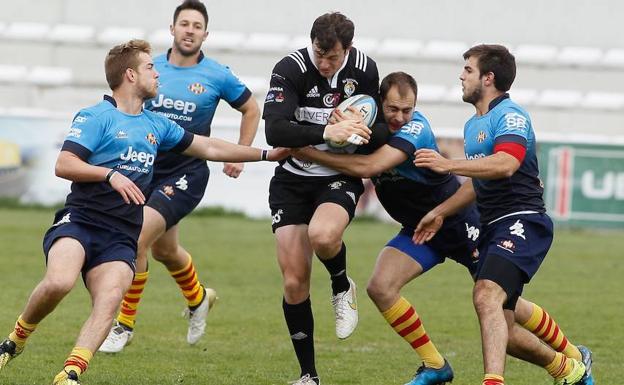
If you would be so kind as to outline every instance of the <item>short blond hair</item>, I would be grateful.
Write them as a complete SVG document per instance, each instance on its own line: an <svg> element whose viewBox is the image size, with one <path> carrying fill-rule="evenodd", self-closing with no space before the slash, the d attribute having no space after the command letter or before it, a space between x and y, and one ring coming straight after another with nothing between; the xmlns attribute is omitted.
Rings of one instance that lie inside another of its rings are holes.
<svg viewBox="0 0 624 385"><path fill-rule="evenodd" d="M119 87L122 83L126 69L130 68L136 70L138 69L139 62L139 55L141 52L151 54L151 46L147 41L139 39L134 39L124 43L113 47L108 53L105 60L105 71L106 79L111 90L114 90Z"/></svg>

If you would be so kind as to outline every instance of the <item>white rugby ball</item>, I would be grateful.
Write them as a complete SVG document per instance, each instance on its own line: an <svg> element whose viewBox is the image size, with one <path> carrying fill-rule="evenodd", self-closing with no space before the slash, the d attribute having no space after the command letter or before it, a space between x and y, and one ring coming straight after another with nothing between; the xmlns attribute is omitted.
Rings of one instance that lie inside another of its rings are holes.
<svg viewBox="0 0 624 385"><path fill-rule="evenodd" d="M361 114L364 124L370 128L375 122L377 115L377 105L375 101L371 96L363 94L355 95L341 102L341 103L335 108L341 112L351 112L346 110L350 107L354 107L356 111ZM357 137L352 140L341 142L326 141L328 145L335 148L340 148L348 146L352 144L363 144L361 143L353 143L358 141L357 135L353 135Z"/></svg>

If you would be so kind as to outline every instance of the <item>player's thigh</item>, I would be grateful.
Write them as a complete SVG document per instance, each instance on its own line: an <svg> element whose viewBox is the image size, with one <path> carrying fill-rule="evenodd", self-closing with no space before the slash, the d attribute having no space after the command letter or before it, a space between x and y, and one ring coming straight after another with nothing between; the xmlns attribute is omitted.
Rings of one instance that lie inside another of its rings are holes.
<svg viewBox="0 0 624 385"><path fill-rule="evenodd" d="M342 206L336 203L331 202L327 202L319 205L316 209L310 221L308 232L310 237L331 238L329 241L336 241L342 239L342 236L351 219L347 210Z"/></svg>
<svg viewBox="0 0 624 385"><path fill-rule="evenodd" d="M86 255L85 248L77 239L70 237L60 237L54 241L47 254L47 267L45 277L46 280L51 280L66 285L73 286L81 271L85 263Z"/></svg>
<svg viewBox="0 0 624 385"><path fill-rule="evenodd" d="M284 277L292 277L299 280L308 281L310 276L312 259L312 248L309 241L307 231L308 226L300 224L294 225L281 226L275 230L275 234L277 250L277 257L280 268Z"/></svg>
<svg viewBox="0 0 624 385"><path fill-rule="evenodd" d="M96 266L91 269L86 273L85 278L86 285L91 295L95 306L100 300L115 305L114 302L120 301L124 294L130 287L134 274L133 270L125 261L114 260L109 262L103 263Z"/></svg>
<svg viewBox="0 0 624 385"><path fill-rule="evenodd" d="M394 247L386 246L381 251L377 259L376 264L369 282L369 287L374 290L381 290L394 292L398 291L409 282L423 273L423 269L419 262L405 252Z"/></svg>
<svg viewBox="0 0 624 385"><path fill-rule="evenodd" d="M155 257L157 254L159 258L168 257L168 256L173 257L177 254L177 250L179 246L179 225L175 225L166 231L159 237L155 241L152 245L152 251Z"/></svg>
<svg viewBox="0 0 624 385"><path fill-rule="evenodd" d="M166 231L166 223L165 219L160 212L151 207L146 205L143 209L143 223L138 242L138 247L140 252L145 253Z"/></svg>

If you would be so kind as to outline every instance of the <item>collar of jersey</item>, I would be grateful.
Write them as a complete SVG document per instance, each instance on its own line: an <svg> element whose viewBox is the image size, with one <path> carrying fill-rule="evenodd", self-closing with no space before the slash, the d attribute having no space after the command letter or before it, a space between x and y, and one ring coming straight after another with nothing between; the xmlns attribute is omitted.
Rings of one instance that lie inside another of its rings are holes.
<svg viewBox="0 0 624 385"><path fill-rule="evenodd" d="M344 68L346 65L348 61L350 52L350 48L346 55L341 67L340 68L334 75L331 80L328 80L329 83L331 88L336 88L337 86L338 78L340 73ZM317 70L318 72L318 68L313 58L314 56L313 49L312 45L309 45L306 47L309 58L313 65Z"/></svg>
<svg viewBox="0 0 624 385"><path fill-rule="evenodd" d="M140 113L135 115L136 114L129 114L122 111L117 108L117 104L115 100L112 96L108 95L104 95L103 98L106 101L113 105L118 112L122 114L127 116L134 117L139 116L143 114L143 108L142 108Z"/></svg>
<svg viewBox="0 0 624 385"><path fill-rule="evenodd" d="M488 112L495 108L496 106L504 100L510 98L510 97L509 93L504 93L504 94L497 97L490 102L488 108L489 106Z"/></svg>

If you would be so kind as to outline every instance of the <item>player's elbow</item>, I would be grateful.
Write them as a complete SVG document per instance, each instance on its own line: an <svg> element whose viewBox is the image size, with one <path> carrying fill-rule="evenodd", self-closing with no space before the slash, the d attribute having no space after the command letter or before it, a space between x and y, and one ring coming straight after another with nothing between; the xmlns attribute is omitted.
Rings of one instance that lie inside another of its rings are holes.
<svg viewBox="0 0 624 385"><path fill-rule="evenodd" d="M69 175L69 171L70 169L66 164L60 157L56 162L55 167L55 175L60 178L68 179Z"/></svg>

